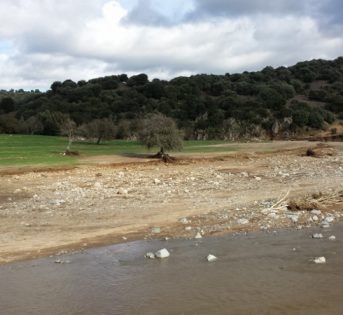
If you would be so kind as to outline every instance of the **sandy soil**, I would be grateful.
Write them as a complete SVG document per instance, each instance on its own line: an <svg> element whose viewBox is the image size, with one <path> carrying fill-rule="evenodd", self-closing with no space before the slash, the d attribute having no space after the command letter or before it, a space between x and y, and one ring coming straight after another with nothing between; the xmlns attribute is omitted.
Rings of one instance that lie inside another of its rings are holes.
<svg viewBox="0 0 343 315"><path fill-rule="evenodd" d="M286 226L302 227L343 221L343 143L320 144L311 142L275 142L271 143L238 144L239 153L198 155L191 157L180 154L178 163L168 164L139 157L101 157L85 159L79 167L71 169L0 169L0 263L4 263L98 245L147 238L195 237L198 233L205 235L240 230L273 229ZM301 206L293 212L286 207L295 200ZM314 147L315 157L306 156L307 147ZM311 212L312 208L321 211Z"/></svg>

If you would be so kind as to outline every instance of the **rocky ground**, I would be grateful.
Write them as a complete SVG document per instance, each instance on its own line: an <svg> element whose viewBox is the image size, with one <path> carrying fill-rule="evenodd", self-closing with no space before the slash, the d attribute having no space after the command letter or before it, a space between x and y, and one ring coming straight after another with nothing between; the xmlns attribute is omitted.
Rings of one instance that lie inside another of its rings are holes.
<svg viewBox="0 0 343 315"><path fill-rule="evenodd" d="M266 230L289 226L300 228L315 225L328 226L343 219L343 143L324 144L305 142L283 143L279 146L272 144L263 144L264 152L251 151L251 146L237 154L180 158L176 164L166 164L155 161L144 160L130 164L130 158L119 164L109 162L103 165L88 164L69 170L14 171L2 170L0 188L0 263L50 254L67 250L143 238L153 238L198 237L223 232L261 229ZM315 154L306 155L309 146Z"/></svg>

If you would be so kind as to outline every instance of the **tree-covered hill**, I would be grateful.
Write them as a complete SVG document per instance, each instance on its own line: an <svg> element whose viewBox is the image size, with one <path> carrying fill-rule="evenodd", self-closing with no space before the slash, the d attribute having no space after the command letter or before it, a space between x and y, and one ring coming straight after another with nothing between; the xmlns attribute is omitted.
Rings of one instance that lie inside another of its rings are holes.
<svg viewBox="0 0 343 315"><path fill-rule="evenodd" d="M135 138L139 129L141 119L148 113L159 112L174 119L187 139L233 139L257 137L289 137L304 131L326 128L335 121L343 119L343 56L331 61L319 60L300 62L293 66L276 68L268 67L256 72L244 72L240 74L211 75L201 74L188 77L178 77L168 81L156 79L150 81L145 73L129 77L125 74L103 77L86 81L74 82L70 80L52 83L51 89L43 93L36 91L27 92L19 91L0 91L0 132L55 135L60 133L60 124L68 118L80 126L106 118L111 120L115 127L114 135L118 138Z"/></svg>

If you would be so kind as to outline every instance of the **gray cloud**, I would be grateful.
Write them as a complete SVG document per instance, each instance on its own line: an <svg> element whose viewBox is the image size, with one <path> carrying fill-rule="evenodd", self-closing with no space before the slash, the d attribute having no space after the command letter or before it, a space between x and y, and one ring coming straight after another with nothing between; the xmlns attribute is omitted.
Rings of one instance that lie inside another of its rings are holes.
<svg viewBox="0 0 343 315"><path fill-rule="evenodd" d="M164 26L172 25L172 21L168 17L161 14L154 8L150 0L139 0L137 4L128 14L122 21L124 24L143 25Z"/></svg>
<svg viewBox="0 0 343 315"><path fill-rule="evenodd" d="M218 16L228 16L247 15L259 13L275 13L286 14L292 12L296 12L303 11L306 5L307 0L302 1L296 0L272 0L274 1L266 0L195 0L196 8L192 15L193 19L197 16L207 16L211 15Z"/></svg>
<svg viewBox="0 0 343 315"><path fill-rule="evenodd" d="M273 0L273 1L267 0L195 0L195 10L186 17L187 22L203 20L205 18L226 17L237 18L241 16L253 16L259 14L265 15L284 16L288 15L297 16L308 16L317 20L319 26L323 32L334 33L342 32L343 18L343 2L339 0Z"/></svg>

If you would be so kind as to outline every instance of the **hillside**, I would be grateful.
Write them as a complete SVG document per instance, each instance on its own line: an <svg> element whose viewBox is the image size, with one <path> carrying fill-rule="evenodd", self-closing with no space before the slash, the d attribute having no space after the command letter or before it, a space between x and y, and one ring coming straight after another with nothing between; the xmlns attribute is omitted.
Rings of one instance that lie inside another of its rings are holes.
<svg viewBox="0 0 343 315"><path fill-rule="evenodd" d="M237 74L213 75L200 74L189 77L178 77L168 81L156 79L150 81L146 73L129 77L125 74L103 77L85 81L74 82L70 80L52 83L51 89L43 93L36 91L27 92L21 91L0 91L0 133L13 133L55 135L60 134L60 121L70 117L79 127L96 119L110 118L115 126L115 137L120 139L135 138L141 118L148 113L159 112L174 119L183 131L186 139L227 139L234 140L244 138L287 138L318 133L323 130L333 134L341 131L339 122L343 117L343 56L331 61L319 60L300 62L293 66L275 68L267 67L260 71Z"/></svg>

